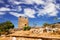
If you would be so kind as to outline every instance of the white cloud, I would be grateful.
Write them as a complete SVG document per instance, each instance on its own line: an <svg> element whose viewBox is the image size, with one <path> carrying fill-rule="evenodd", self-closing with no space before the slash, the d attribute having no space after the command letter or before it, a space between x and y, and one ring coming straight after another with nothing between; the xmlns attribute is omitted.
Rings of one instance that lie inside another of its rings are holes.
<svg viewBox="0 0 60 40"><path fill-rule="evenodd" d="M1 15L7 14L4 12L0 12L0 16Z"/></svg>
<svg viewBox="0 0 60 40"><path fill-rule="evenodd" d="M22 10L21 6L17 6L17 7L11 9L11 11L15 11L20 12Z"/></svg>
<svg viewBox="0 0 60 40"><path fill-rule="evenodd" d="M21 2L15 1L13 2L17 5L21 4Z"/></svg>
<svg viewBox="0 0 60 40"><path fill-rule="evenodd" d="M54 4L52 3L48 3L44 8L45 12L48 13L54 12L56 9Z"/></svg>
<svg viewBox="0 0 60 40"><path fill-rule="evenodd" d="M5 3L1 0L0 0L0 3Z"/></svg>
<svg viewBox="0 0 60 40"><path fill-rule="evenodd" d="M39 5L40 4L44 4L45 2L41 0L27 0L29 1L25 0L23 0L27 3L25 4L34 4L35 3Z"/></svg>
<svg viewBox="0 0 60 40"><path fill-rule="evenodd" d="M50 1L48 4L48 1L45 5L44 9L38 9L38 16L41 15L46 15L53 16L57 16L58 10L57 12L56 5Z"/></svg>
<svg viewBox="0 0 60 40"><path fill-rule="evenodd" d="M14 5L18 5L22 3L25 3L20 1L14 0L8 0L8 2Z"/></svg>
<svg viewBox="0 0 60 40"><path fill-rule="evenodd" d="M22 16L26 16L24 14L20 14L16 12L10 12L10 14L17 17Z"/></svg>
<svg viewBox="0 0 60 40"><path fill-rule="evenodd" d="M22 14L15 12L9 12L10 14L16 16L16 17L23 16L33 18L35 18L34 13L35 15L35 10L29 8L25 8L27 9L24 9L24 14Z"/></svg>
<svg viewBox="0 0 60 40"><path fill-rule="evenodd" d="M56 11L54 12L53 12L47 15L50 16L57 16L57 11Z"/></svg>
<svg viewBox="0 0 60 40"><path fill-rule="evenodd" d="M56 4L56 8L59 9L60 9L60 4Z"/></svg>
<svg viewBox="0 0 60 40"><path fill-rule="evenodd" d="M7 0L13 4L18 5L24 3L25 4L34 4L35 3L39 5L39 4L43 4L46 3L42 0L23 0L23 2L22 1L12 0Z"/></svg>
<svg viewBox="0 0 60 40"><path fill-rule="evenodd" d="M21 6L17 6L15 9L11 8L13 9L8 8L6 8L10 5L7 5L7 7L1 7L0 10L1 11L15 11L20 12L22 10Z"/></svg>
<svg viewBox="0 0 60 40"><path fill-rule="evenodd" d="M35 2L37 4L42 4L46 3L42 0L33 0L33 2Z"/></svg>
<svg viewBox="0 0 60 40"><path fill-rule="evenodd" d="M35 18L34 13L35 15L35 10L29 8L25 8L27 9L24 9L24 14L31 18Z"/></svg>
<svg viewBox="0 0 60 40"><path fill-rule="evenodd" d="M17 11L21 11L22 10L21 6L18 6L17 9Z"/></svg>
<svg viewBox="0 0 60 40"><path fill-rule="evenodd" d="M40 16L42 15L42 16L46 15L51 16L57 16L58 11L56 10L59 9L60 9L60 5L58 4L56 4L52 3L56 1L54 0L24 0L20 1L14 0L8 0L11 5L6 5L6 7L4 7L0 8L0 11L13 11L11 12L10 13L10 14L15 16L18 17L22 15L23 16L27 16L31 18L35 18L35 15L33 15L37 13L35 12L37 12L39 17ZM37 11L36 11L33 9L29 8L25 8L24 10L24 14L16 13L19 12L22 10L22 6L18 6L20 4L35 4L33 3L37 4L35 7L35 9L39 10ZM40 9L36 7L39 5L41 5L39 4L44 5L43 8L44 9ZM8 8L6 8L10 6L13 6L12 9ZM17 12L12 12L15 11ZM16 4L17 6L15 6Z"/></svg>
<svg viewBox="0 0 60 40"><path fill-rule="evenodd" d="M0 10L1 11L10 11L10 9L5 7L1 7Z"/></svg>

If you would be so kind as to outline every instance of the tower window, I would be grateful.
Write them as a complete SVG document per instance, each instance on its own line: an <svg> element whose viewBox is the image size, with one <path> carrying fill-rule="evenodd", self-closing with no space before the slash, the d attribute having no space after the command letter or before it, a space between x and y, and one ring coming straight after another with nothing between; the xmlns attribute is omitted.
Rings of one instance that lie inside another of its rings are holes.
<svg viewBox="0 0 60 40"><path fill-rule="evenodd" d="M25 26L27 25L26 23Z"/></svg>
<svg viewBox="0 0 60 40"><path fill-rule="evenodd" d="M21 16L20 17L21 19Z"/></svg>
<svg viewBox="0 0 60 40"><path fill-rule="evenodd" d="M27 18L26 16L25 19Z"/></svg>

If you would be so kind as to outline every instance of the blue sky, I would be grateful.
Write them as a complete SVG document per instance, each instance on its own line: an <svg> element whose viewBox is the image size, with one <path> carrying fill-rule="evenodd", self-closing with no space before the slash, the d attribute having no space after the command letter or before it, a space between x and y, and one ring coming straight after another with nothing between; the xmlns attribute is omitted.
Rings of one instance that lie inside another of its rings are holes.
<svg viewBox="0 0 60 40"><path fill-rule="evenodd" d="M16 26L14 27L18 27L18 17L20 16L24 16L29 18L29 24L30 26L34 26L33 23L36 23L38 27L39 26L42 26L45 22L49 23L53 23L60 22L60 4L60 0L0 0L0 22L4 22L8 20L9 20ZM54 20L54 19L56 16L59 20Z"/></svg>

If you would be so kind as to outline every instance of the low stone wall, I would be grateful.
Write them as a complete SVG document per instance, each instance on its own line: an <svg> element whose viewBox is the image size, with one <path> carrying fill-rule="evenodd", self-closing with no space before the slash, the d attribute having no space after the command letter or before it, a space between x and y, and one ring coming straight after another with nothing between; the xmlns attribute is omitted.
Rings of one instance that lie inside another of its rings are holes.
<svg viewBox="0 0 60 40"><path fill-rule="evenodd" d="M42 39L30 38L29 38L17 37L17 40L42 40Z"/></svg>
<svg viewBox="0 0 60 40"><path fill-rule="evenodd" d="M43 38L34 38L30 37L32 38L28 37L29 38L25 37L0 37L0 40L60 40L60 39L55 39Z"/></svg>
<svg viewBox="0 0 60 40"><path fill-rule="evenodd" d="M60 39L55 39L43 38L32 38L20 37L12 37L12 39L14 40L13 38L15 38L15 40L55 40L60 40Z"/></svg>

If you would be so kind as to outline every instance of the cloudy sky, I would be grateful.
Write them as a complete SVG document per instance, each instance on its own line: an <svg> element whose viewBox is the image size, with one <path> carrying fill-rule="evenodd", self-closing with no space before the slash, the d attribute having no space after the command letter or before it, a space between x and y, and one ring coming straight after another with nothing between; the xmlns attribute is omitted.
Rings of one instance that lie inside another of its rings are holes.
<svg viewBox="0 0 60 40"><path fill-rule="evenodd" d="M46 22L49 23L53 23L60 22L60 4L60 0L0 0L0 22L3 22L9 20L15 25L16 28L18 25L18 17L21 16L25 16L29 18L29 25L32 26L33 26L34 22L35 23L39 26L43 26L41 25ZM59 20L54 20L54 19L56 16Z"/></svg>

